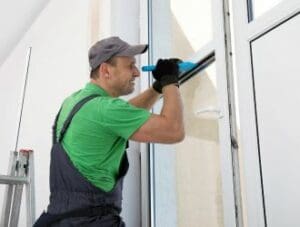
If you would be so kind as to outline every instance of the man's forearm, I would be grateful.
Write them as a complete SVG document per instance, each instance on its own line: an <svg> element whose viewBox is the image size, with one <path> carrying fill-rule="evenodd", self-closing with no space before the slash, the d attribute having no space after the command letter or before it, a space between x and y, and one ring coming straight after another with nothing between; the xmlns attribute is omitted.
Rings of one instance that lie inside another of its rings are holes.
<svg viewBox="0 0 300 227"><path fill-rule="evenodd" d="M161 111L161 115L165 117L170 123L170 124L174 126L174 133L175 133L179 132L184 134L184 130L183 111L183 106L181 96L179 90L176 86L172 85L170 85L163 88L164 100L164 102L163 107Z"/></svg>
<svg viewBox="0 0 300 227"><path fill-rule="evenodd" d="M159 98L161 94L157 93L152 87L146 90L142 93L135 97L129 100L129 104L130 103L135 106L140 108L151 109L155 103Z"/></svg>

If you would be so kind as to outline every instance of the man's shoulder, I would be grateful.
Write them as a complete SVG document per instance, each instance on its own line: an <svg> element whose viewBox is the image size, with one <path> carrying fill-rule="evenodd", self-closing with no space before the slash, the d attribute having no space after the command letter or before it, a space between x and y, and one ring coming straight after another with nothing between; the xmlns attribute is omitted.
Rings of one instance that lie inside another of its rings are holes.
<svg viewBox="0 0 300 227"><path fill-rule="evenodd" d="M101 97L97 100L100 102L105 105L112 106L126 106L130 104L127 101L120 98L113 97L107 96L105 97Z"/></svg>
<svg viewBox="0 0 300 227"><path fill-rule="evenodd" d="M72 93L64 99L63 103L66 104L64 103L68 103L76 100L76 97L77 99L81 91L82 90L80 90L77 91Z"/></svg>

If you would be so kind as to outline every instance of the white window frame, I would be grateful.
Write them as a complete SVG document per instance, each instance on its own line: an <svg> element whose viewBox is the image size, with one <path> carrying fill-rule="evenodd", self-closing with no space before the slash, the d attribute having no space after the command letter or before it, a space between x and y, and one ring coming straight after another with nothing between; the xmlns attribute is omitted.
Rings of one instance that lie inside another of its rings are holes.
<svg viewBox="0 0 300 227"><path fill-rule="evenodd" d="M141 161L141 227L150 227L153 222L151 214L152 207L153 201L151 194L151 187L150 183L151 179L150 164L151 166L150 149L150 144L140 143ZM149 5L148 0L141 0L140 3L140 43L149 43L150 38L149 37L149 28L150 26L148 22L148 9ZM140 77L140 91L144 90L151 86L151 82L150 73L148 73L148 76L145 76L145 72L144 75ZM148 65L152 63L150 61L151 57L151 51L152 50L148 49L147 54L140 55L140 65Z"/></svg>
<svg viewBox="0 0 300 227"><path fill-rule="evenodd" d="M243 198L244 207L246 208L243 215L245 218L244 226L252 226L261 227L265 225L262 190L261 185L261 179L258 152L256 121L252 82L251 42L271 29L277 26L300 12L300 0L284 0L280 3L262 15L248 22L248 7L247 0L232 0L233 18L233 24L235 39L235 52L237 83L237 89L239 96L239 107L240 125L241 129L240 134L240 144L243 154L243 160L244 166L243 170L244 176L244 192L245 198Z"/></svg>
<svg viewBox="0 0 300 227"><path fill-rule="evenodd" d="M239 214L236 218L236 213L241 213L239 206L240 193L239 190L239 176L238 178L239 169L237 161L237 149L232 147L232 138L236 137L236 121L234 111L235 106L233 96L234 96L232 72L232 60L230 54L232 48L227 48L231 41L225 38L225 32L227 37L230 37L230 30L229 21L226 16L227 14L228 2L224 1L212 0L213 18L213 30L214 40L208 43L193 56L189 60L200 61L210 53L215 51L216 65L216 71L218 87L218 97L220 110L223 116L219 122L219 127L221 162L224 221L224 227L231 227L236 226L239 221ZM154 226L153 203L153 184L154 182L152 169L153 165L153 158L151 154L153 150L153 146L141 145L142 184L142 227ZM151 30L152 25L151 20L151 0L145 0L140 2L141 16L141 42L146 42L152 45ZM141 57L141 64L143 65L152 63L152 52L150 47L148 54ZM151 86L151 77L149 73L148 78L144 77L141 78L141 89ZM234 175L237 176L234 180Z"/></svg>

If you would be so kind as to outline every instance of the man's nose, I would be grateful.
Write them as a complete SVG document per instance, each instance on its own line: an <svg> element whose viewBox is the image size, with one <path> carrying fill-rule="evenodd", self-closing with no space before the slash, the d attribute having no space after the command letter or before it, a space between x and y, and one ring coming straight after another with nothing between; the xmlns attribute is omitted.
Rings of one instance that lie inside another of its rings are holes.
<svg viewBox="0 0 300 227"><path fill-rule="evenodd" d="M140 76L140 72L138 68L136 66L133 73L134 78L135 77L139 77Z"/></svg>

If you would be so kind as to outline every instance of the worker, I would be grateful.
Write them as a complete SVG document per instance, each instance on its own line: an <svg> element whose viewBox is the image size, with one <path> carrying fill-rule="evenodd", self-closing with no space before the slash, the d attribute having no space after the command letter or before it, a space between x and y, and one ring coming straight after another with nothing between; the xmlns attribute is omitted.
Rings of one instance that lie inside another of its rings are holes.
<svg viewBox="0 0 300 227"><path fill-rule="evenodd" d="M140 76L140 72L136 65L135 56L144 53L149 45L130 45L118 37L110 37L95 43L89 50L90 82L83 88L65 99L55 121L53 129L53 144L51 152L50 173L50 201L47 212L43 213L37 221L34 226L97 226L105 227L118 226L126 226L120 215L122 199L122 189L123 179L129 167L126 151L128 140L140 142L164 143L170 144L182 141L184 137L183 110L178 81L179 69L176 59L159 59L152 74L155 80L152 87L128 101L118 98L134 92L135 80ZM163 106L160 114L154 114L149 111L162 94L163 98Z"/></svg>

